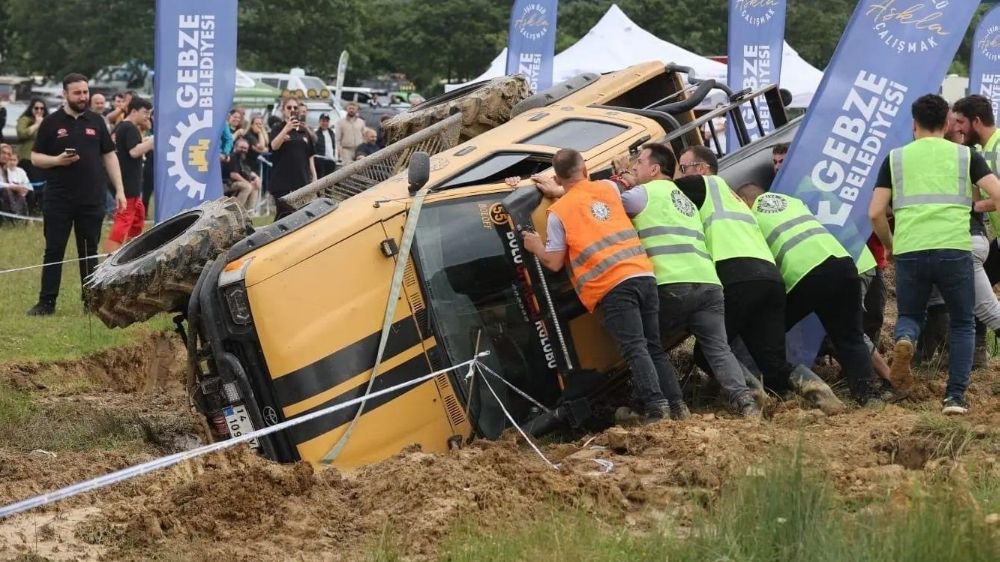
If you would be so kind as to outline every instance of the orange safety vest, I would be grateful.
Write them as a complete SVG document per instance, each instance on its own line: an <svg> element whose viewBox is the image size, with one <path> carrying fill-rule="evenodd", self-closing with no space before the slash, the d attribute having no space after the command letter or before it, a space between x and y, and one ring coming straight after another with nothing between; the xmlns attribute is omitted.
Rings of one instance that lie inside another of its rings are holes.
<svg viewBox="0 0 1000 562"><path fill-rule="evenodd" d="M592 312L607 293L624 280L630 277L653 272L653 267L640 242L639 237L625 211L620 198L611 185L606 182L581 181L568 189L565 195L549 207L548 212L555 213L563 224L569 256L569 273L575 289L585 307Z"/></svg>

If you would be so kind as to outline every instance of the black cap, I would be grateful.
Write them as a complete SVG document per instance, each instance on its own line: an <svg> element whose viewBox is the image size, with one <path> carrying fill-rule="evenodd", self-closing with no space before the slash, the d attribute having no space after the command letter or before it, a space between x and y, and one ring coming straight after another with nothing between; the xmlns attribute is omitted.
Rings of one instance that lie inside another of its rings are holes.
<svg viewBox="0 0 1000 562"><path fill-rule="evenodd" d="M330 118L330 116L328 114L324 113L319 116L319 120L329 120Z"/></svg>

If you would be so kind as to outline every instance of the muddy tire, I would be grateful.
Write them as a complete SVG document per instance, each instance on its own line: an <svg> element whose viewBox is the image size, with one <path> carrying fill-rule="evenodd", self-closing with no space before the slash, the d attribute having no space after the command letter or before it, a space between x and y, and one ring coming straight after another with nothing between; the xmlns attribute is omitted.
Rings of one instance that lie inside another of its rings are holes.
<svg viewBox="0 0 1000 562"><path fill-rule="evenodd" d="M389 143L395 142L426 128L445 119L458 110L463 114L462 127L459 140L460 143L507 122L511 117L511 110L518 103L530 95L530 89L525 79L521 76L504 76L486 82L465 87L434 98L407 111L396 115L383 125L383 130Z"/></svg>
<svg viewBox="0 0 1000 562"><path fill-rule="evenodd" d="M186 305L204 266L234 244L248 235L251 229L247 216L235 199L225 198L205 203L194 209L177 215L155 226L125 245L97 267L84 286L84 298L86 307L95 314L109 327L123 327L146 320L159 313L182 310Z"/></svg>

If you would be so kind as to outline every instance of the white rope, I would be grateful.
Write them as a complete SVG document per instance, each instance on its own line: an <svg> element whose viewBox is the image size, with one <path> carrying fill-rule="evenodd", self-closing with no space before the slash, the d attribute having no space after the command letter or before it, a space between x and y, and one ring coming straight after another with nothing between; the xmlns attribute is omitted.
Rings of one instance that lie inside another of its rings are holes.
<svg viewBox="0 0 1000 562"><path fill-rule="evenodd" d="M92 256L65 260L57 262L52 262L35 265L16 268L4 270L0 270L0 275L10 273L40 268L51 265L58 265L83 261L89 259L94 259L106 257L112 254L97 254Z"/></svg>
<svg viewBox="0 0 1000 562"><path fill-rule="evenodd" d="M479 358L489 355L487 350L467 361L370 394L335 405L240 436L156 459L95 478L4 506L0 510L0 519L84 493L102 488L178 464L181 462L221 450L277 432L355 405L367 400L425 382L445 373L479 363Z"/></svg>
<svg viewBox="0 0 1000 562"><path fill-rule="evenodd" d="M480 367L485 370L490 374L498 379L518 394L543 411L547 413L551 413L550 409L545 406L523 391L489 368L489 366L484 363L480 363Z"/></svg>
<svg viewBox="0 0 1000 562"><path fill-rule="evenodd" d="M0 216L5 217L22 220L36 222L40 222L44 220L40 217L35 217L23 215L16 214L0 211Z"/></svg>
<svg viewBox="0 0 1000 562"><path fill-rule="evenodd" d="M505 407L502 401L492 387L486 377L479 368L483 364L477 361L476 366L482 381L486 386L507 418L513 426L521 435L532 449L550 468L558 470L559 466L548 460L540 450L532 441ZM0 512L1 517L3 512Z"/></svg>

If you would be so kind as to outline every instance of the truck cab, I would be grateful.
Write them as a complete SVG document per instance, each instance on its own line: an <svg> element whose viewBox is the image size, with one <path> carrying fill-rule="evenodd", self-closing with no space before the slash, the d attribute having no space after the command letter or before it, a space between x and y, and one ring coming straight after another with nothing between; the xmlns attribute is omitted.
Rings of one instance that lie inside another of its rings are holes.
<svg viewBox="0 0 1000 562"><path fill-rule="evenodd" d="M518 232L527 226L544 234L548 204L527 179L533 174L551 174L551 156L562 147L580 150L594 179L610 177L612 159L623 153L635 153L646 142L666 142L677 150L701 140L700 125L722 113L738 111L738 101L696 120L691 110L698 103L675 71L654 62L601 76L588 75L556 92L543 92L524 101L509 122L429 158L429 172L421 186L411 186L404 171L342 202L319 198L289 216L252 234L204 269L189 306L189 346L197 407L219 440L365 396L466 361L486 350L483 374L450 371L416 385L366 401L360 413L358 404L273 434L254 443L265 456L280 461L302 460L348 468L384 459L415 443L428 452L459 446L474 435L495 439L511 425L504 408L517 424L538 435L560 425L581 426L602 407L602 398L628 380L625 365L609 336L579 302L565 273L546 272L534 257L523 250ZM410 254L402 255L404 227L413 212L415 221ZM783 114L775 91L756 93L768 101L779 125ZM376 367L376 357L383 332L388 333L384 354ZM392 283L398 261L406 260L402 280ZM382 320L393 299L398 303L388 326ZM503 182L513 175L525 179L516 189ZM413 205L416 188L421 188L422 204Z"/></svg>

